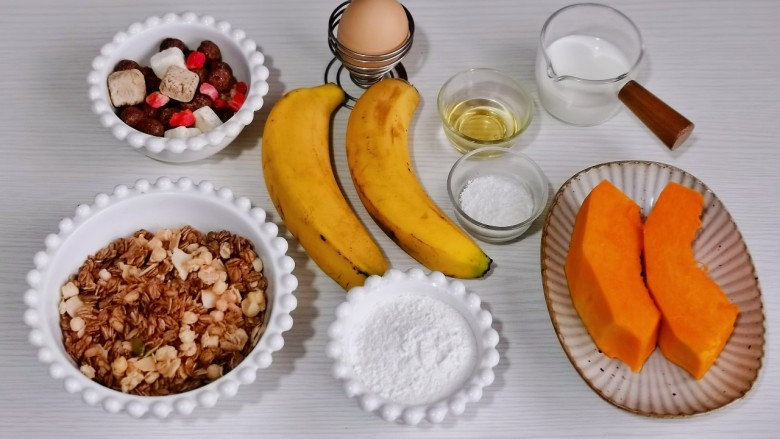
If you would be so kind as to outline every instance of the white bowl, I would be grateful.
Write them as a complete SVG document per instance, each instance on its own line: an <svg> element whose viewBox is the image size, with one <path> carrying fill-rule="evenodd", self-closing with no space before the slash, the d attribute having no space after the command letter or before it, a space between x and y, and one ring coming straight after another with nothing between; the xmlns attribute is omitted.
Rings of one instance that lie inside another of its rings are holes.
<svg viewBox="0 0 780 439"><path fill-rule="evenodd" d="M297 286L297 279L292 273L295 263L286 253L289 243L278 235L278 225L267 221L264 209L253 207L247 198L234 196L229 188L218 189L208 180L197 184L185 177L175 182L163 177L152 183L146 180L138 180L133 187L117 186L112 194L101 193L96 196L93 205L78 205L75 217L63 219L59 225L59 233L47 235L44 249L34 256L35 268L26 275L29 288L23 296L28 307L23 318L31 328L29 340L38 350L38 360L49 365L49 371L52 378L64 380L65 389L70 393L79 394L88 405L101 405L108 412L125 411L136 418L150 412L161 419L171 413L189 414L197 407L211 407L221 398L235 395L240 385L254 382L258 369L267 368L272 362L271 353L281 349L284 343L282 333L290 329L293 323L290 313L298 304L292 293ZM222 377L204 386L188 392L164 396L141 396L126 394L103 386L89 379L80 372L63 347L58 308L60 288L71 274L75 272L87 257L117 238L130 235L139 229L155 230L166 227L181 227L188 224L204 232L214 230L227 230L251 240L264 264L264 273L268 280L267 295L269 307L266 316L267 328L255 347L240 364Z"/></svg>
<svg viewBox="0 0 780 439"><path fill-rule="evenodd" d="M353 287L346 295L344 302L337 307L335 320L328 330L330 341L327 347L327 355L334 360L333 373L336 378L342 381L347 395L358 400L360 407L366 411L375 413L387 421L415 425L424 419L432 423L440 423L450 411L457 416L463 413L467 403L480 401L484 387L490 385L494 379L493 367L499 363L499 352L495 349L500 337L492 327L492 314L481 308L481 300L476 294L466 291L463 282L448 280L441 272L433 272L427 275L417 267L404 272L392 269L382 276L370 276L362 287ZM473 370L461 383L456 383L451 392L427 404L405 404L386 399L371 390L357 377L350 358L349 337L354 333L355 327L377 304L388 298L398 297L398 292L405 295L429 297L438 300L451 307L462 316L473 334L475 343L475 362Z"/></svg>
<svg viewBox="0 0 780 439"><path fill-rule="evenodd" d="M264 55L257 50L257 44L246 36L242 30L233 29L229 23L216 21L214 17L197 15L190 12L180 15L169 13L160 17L152 16L143 21L131 24L127 29L116 34L111 41L102 47L99 55L92 61L92 69L88 76L89 94L93 111L99 116L101 124L110 130L116 138L127 143L138 151L154 159L169 162L191 162L208 157L222 150L235 139L245 126L252 122L254 113L263 106L263 96L267 95L269 70L264 64ZM219 47L224 61L230 65L237 80L246 82L249 87L245 103L233 117L210 132L186 139L171 139L145 134L125 124L116 113L108 95L107 78L117 62L123 59L130 59L148 67L150 57L158 52L160 42L167 37L179 38L190 47L196 47L203 40L211 40Z"/></svg>

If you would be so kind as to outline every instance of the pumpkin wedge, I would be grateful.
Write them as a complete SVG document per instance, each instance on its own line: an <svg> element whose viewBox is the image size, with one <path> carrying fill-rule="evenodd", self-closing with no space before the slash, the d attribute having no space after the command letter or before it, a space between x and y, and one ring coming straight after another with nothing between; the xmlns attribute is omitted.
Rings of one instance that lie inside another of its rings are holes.
<svg viewBox="0 0 780 439"><path fill-rule="evenodd" d="M739 310L698 264L694 256L692 244L701 223L703 196L698 192L675 183L669 183L662 192L647 219L644 231L646 276L649 289L662 314L658 343L660 350L667 359L683 368L697 379L702 378L719 356L732 332Z"/></svg>
<svg viewBox="0 0 780 439"><path fill-rule="evenodd" d="M642 276L643 229L639 206L608 181L604 180L592 190L583 203L576 218L568 255L564 268L573 304L595 344L605 355L623 361L635 372L639 371L656 346L660 314L649 294Z"/></svg>

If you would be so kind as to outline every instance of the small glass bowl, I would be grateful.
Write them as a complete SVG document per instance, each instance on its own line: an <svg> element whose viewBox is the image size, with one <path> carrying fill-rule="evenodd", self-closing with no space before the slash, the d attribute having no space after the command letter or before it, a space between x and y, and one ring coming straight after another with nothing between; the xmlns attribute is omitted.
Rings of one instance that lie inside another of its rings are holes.
<svg viewBox="0 0 780 439"><path fill-rule="evenodd" d="M487 68L477 68L458 73L445 82L440 91L436 102L446 136L457 150L464 153L487 146L510 147L531 123L534 105L533 99L518 81L501 71Z"/></svg>
<svg viewBox="0 0 780 439"><path fill-rule="evenodd" d="M520 237L540 215L547 204L549 187L549 183L542 169L527 155L502 147L491 146L477 149L466 154L457 161L452 167L448 177L448 194L455 208L457 219L466 230L475 237L483 241L491 243L501 243ZM468 183L477 177L495 176L512 179L525 187L531 196L533 205L530 216L516 224L504 226L498 226L481 222L466 213L461 206L461 194Z"/></svg>

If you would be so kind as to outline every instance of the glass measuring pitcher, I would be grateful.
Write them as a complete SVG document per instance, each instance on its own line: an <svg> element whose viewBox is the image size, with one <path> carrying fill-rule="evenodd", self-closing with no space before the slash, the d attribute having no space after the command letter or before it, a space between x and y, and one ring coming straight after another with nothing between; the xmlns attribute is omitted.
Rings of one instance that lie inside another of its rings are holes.
<svg viewBox="0 0 780 439"><path fill-rule="evenodd" d="M564 7L550 16L542 28L536 63L536 79L542 105L553 116L567 123L583 126L598 125L613 117L622 106L617 94L628 81L634 79L644 53L642 37L636 25L624 14L609 6L593 3L582 3Z"/></svg>

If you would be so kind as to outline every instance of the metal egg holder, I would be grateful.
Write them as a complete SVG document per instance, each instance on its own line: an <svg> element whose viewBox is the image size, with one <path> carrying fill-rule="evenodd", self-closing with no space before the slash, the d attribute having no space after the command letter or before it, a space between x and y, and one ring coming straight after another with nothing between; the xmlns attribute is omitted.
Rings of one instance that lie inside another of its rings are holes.
<svg viewBox="0 0 780 439"><path fill-rule="evenodd" d="M342 74L344 70L348 71L351 81L358 87L364 90L385 77L408 79L407 72L400 62L410 49L413 41L414 31L414 20L408 9L402 5L408 20L409 30L406 38L401 46L391 52L381 55L368 55L353 51L341 45L336 37L336 30L340 22L341 17L351 0L347 0L336 7L329 19L328 32L328 42L330 50L335 57L327 64L324 77L325 83L334 82L344 90L347 100L344 105L351 109L359 96L354 96L347 91L342 83ZM342 64L337 68L333 68L337 60ZM332 80L331 74L336 75Z"/></svg>

